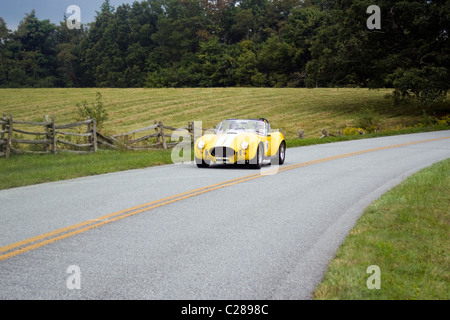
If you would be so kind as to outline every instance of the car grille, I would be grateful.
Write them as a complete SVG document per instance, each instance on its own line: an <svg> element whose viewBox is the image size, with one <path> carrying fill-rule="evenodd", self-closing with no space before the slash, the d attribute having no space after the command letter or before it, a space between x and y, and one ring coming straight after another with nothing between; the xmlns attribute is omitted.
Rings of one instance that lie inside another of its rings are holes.
<svg viewBox="0 0 450 320"><path fill-rule="evenodd" d="M214 157L231 157L235 155L235 153L234 149L227 147L215 147L210 150L210 154Z"/></svg>

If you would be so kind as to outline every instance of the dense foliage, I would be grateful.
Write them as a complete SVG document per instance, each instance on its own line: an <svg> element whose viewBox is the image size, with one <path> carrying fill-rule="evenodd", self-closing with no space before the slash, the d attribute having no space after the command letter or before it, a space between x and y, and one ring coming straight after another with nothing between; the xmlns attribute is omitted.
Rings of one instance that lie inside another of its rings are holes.
<svg viewBox="0 0 450 320"><path fill-rule="evenodd" d="M398 102L414 97L421 101L440 100L449 88L450 43L448 26L450 26L450 0L402 1L375 0L381 11L381 29L369 30L365 24L370 15L365 11L375 1L367 0L151 0L121 5L115 8L106 0L97 13L95 21L78 29L69 30L64 22L56 25L47 20L39 20L33 11L26 15L16 31L10 31L0 17L0 87L205 87L228 86L307 87L351 86L358 87L395 87L394 96Z"/></svg>

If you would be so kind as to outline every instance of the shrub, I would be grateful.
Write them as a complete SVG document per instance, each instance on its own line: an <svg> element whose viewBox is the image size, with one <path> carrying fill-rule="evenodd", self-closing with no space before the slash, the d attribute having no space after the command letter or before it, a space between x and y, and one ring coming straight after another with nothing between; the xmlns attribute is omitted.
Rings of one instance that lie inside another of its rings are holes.
<svg viewBox="0 0 450 320"><path fill-rule="evenodd" d="M367 132L370 133L375 132L378 128L380 121L380 115L372 108L365 108L361 110L357 116L356 122L356 126L363 129Z"/></svg>
<svg viewBox="0 0 450 320"><path fill-rule="evenodd" d="M440 118L437 118L436 120L436 124L439 125L444 125L449 126L450 124L450 114L447 114L447 115Z"/></svg>
<svg viewBox="0 0 450 320"><path fill-rule="evenodd" d="M449 89L448 80L448 73L447 69L443 67L426 66L421 69L415 68L406 69L398 68L395 73L388 77L393 84L394 88L393 96L395 105L398 105L402 103L407 103L412 100L416 100L416 104L421 107L427 107L436 102L441 102L445 100Z"/></svg>
<svg viewBox="0 0 450 320"><path fill-rule="evenodd" d="M353 135L362 134L364 133L364 129L360 128L350 127L345 127L343 131L343 135Z"/></svg>
<svg viewBox="0 0 450 320"><path fill-rule="evenodd" d="M99 91L96 94L96 102L91 105L88 104L86 100L82 101L82 102L77 104L78 114L82 121L86 119L86 118L95 119L98 128L102 128L104 123L108 118L108 114L103 104L102 100L102 95Z"/></svg>

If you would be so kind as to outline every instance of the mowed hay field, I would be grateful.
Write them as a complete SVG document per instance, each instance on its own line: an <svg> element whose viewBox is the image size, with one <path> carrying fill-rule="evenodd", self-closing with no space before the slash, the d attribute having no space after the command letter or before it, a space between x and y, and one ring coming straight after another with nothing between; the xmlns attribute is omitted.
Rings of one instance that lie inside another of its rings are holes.
<svg viewBox="0 0 450 320"><path fill-rule="evenodd" d="M121 133L154 124L154 120L162 121L167 125L177 127L186 126L188 121L202 121L204 128L211 128L225 118L253 118L266 117L271 123L273 128L282 128L289 140L297 136L297 129L303 129L306 137L319 137L322 128L332 131L342 130L346 126L353 126L357 113L366 108L373 108L383 117L382 126L388 128L401 123L406 125L419 121L423 118L422 111L410 106L393 107L392 99L385 98L392 90L347 89L319 88L314 89L298 88L197 88L175 89L152 89L138 88L134 89L90 88L44 89L0 89L0 114L12 114L15 120L42 121L44 115L54 116L56 123L73 122L77 117L77 104L85 100L90 104L95 103L97 91L102 94L102 101L110 116L103 127L107 134Z"/></svg>

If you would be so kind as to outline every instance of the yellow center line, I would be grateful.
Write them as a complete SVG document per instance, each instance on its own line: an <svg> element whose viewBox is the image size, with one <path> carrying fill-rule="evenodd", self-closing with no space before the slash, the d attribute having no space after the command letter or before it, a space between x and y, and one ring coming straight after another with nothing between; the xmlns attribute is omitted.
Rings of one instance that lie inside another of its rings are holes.
<svg viewBox="0 0 450 320"><path fill-rule="evenodd" d="M0 252L8 252L0 256L1 261L20 254L46 245L84 232L112 222L163 206L195 196L223 188L247 181L262 177L267 174L286 171L310 165L338 159L377 151L415 144L441 140L450 138L450 137L445 137L411 142L400 144L368 149L360 151L334 156L319 159L290 165L265 171L265 174L257 173L241 177L185 192L150 202L130 208L92 219L73 225L17 242L0 248Z"/></svg>
<svg viewBox="0 0 450 320"><path fill-rule="evenodd" d="M206 189L212 188L216 186L245 178L246 177L241 177L235 179L196 189L157 200L130 208L116 212L93 219L89 220L70 226L66 227L50 232L15 243L5 246L0 248L0 253L11 250L18 247L31 243L53 236L73 230L87 225L96 223L98 221L110 221L109 219L116 216L150 206L159 203L180 197ZM152 208L147 208L145 210L141 210L138 212L141 212ZM256 176L257 174L253 174Z"/></svg>

